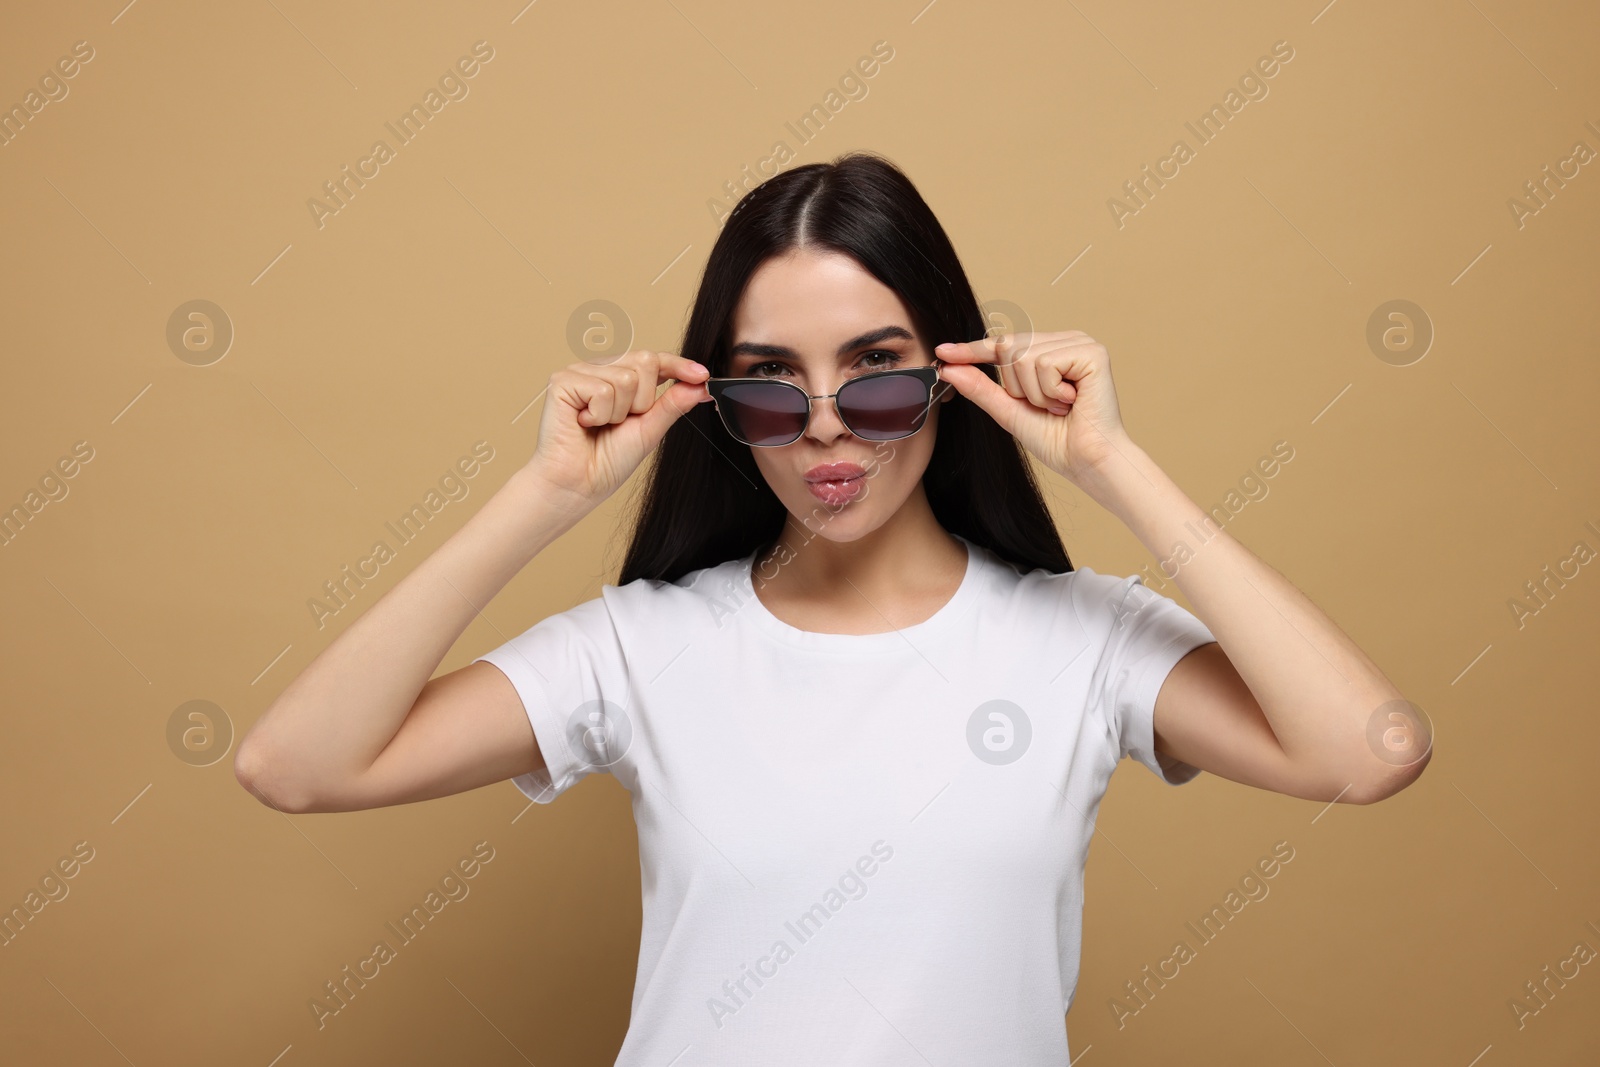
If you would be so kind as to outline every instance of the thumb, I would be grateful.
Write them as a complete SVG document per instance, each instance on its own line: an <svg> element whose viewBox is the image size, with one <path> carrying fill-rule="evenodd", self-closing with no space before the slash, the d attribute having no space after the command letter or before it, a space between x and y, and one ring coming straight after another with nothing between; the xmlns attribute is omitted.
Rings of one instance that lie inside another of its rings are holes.
<svg viewBox="0 0 1600 1067"><path fill-rule="evenodd" d="M1023 407L1031 409L1031 405L1012 396L1000 385L991 379L977 365L948 363L941 370L942 378L956 387L958 391L985 411L1003 428L1014 435L1018 432Z"/></svg>
<svg viewBox="0 0 1600 1067"><path fill-rule="evenodd" d="M684 382L675 383L661 394L647 411L641 415L641 432L646 443L646 451L654 449L664 436L671 425L701 402L709 402L709 395L703 385Z"/></svg>

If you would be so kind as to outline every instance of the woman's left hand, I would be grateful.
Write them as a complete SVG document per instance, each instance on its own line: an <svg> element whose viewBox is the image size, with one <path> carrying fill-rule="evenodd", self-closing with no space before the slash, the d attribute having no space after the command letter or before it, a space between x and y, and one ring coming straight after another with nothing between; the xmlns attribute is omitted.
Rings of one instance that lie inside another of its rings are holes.
<svg viewBox="0 0 1600 1067"><path fill-rule="evenodd" d="M933 355L951 365L942 369L942 378L988 413L1046 466L1083 489L1100 475L1107 463L1132 444L1122 424L1106 348L1082 331L1005 333L973 341L938 345ZM996 363L1001 383L997 384L971 363Z"/></svg>

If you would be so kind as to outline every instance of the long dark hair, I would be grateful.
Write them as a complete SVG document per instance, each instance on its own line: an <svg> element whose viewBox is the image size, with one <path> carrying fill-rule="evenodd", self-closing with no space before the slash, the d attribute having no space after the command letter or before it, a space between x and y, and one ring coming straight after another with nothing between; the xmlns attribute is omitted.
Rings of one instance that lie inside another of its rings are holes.
<svg viewBox="0 0 1600 1067"><path fill-rule="evenodd" d="M987 323L950 240L912 182L888 160L871 152L851 152L830 162L804 165L764 181L738 201L711 250L678 354L705 364L713 376L726 376L732 318L749 278L768 259L800 247L846 254L903 299L925 344L982 338ZM788 513L755 464L750 448L731 437L708 402L679 417L656 448L617 585L643 578L672 582L691 571L739 558L775 543ZM1020 444L982 409L956 391L940 408L936 442L922 481L931 509L943 529L986 547L1024 573L1039 567L1056 574L1073 568ZM995 382L999 376L993 364L977 364Z"/></svg>

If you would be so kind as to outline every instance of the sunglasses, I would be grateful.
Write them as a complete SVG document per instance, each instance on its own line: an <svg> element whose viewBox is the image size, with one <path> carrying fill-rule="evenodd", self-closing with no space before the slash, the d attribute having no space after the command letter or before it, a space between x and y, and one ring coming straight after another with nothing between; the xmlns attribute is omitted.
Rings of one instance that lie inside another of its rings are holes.
<svg viewBox="0 0 1600 1067"><path fill-rule="evenodd" d="M807 430L814 400L833 398L840 420L851 433L866 440L887 441L909 437L923 427L938 385L940 398L953 387L939 378L940 360L930 366L874 372L845 381L834 394L812 395L794 383L774 378L747 377L709 378L705 383L723 424L736 441L755 447L778 447L796 442Z"/></svg>

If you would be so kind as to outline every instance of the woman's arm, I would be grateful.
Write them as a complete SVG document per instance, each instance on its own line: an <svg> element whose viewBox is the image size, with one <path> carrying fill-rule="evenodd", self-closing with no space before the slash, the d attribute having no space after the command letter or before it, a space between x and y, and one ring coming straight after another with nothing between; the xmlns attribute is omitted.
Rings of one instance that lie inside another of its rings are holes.
<svg viewBox="0 0 1600 1067"><path fill-rule="evenodd" d="M1130 437L1123 425L1106 347L1082 331L1012 333L938 345L935 353L948 362L940 375L990 414L1047 467L1071 481L1124 522L1157 559L1176 564L1175 581L1217 641L1195 648L1167 673L1154 706L1155 750L1226 778L1303 798L1368 803L1392 795L1419 776L1431 751L1424 722L1371 660L1297 588L1214 523ZM972 365L995 363L998 383ZM1370 725L1383 740L1382 749L1368 742Z"/></svg>
<svg viewBox="0 0 1600 1067"><path fill-rule="evenodd" d="M639 348L603 365L577 361L551 374L533 457L452 536L355 620L290 683L242 741L234 763L239 782L270 807L291 811L347 811L449 795L543 767L532 725L510 680L489 663L474 663L432 681L431 676L470 621L533 557L613 493L684 412L711 398L702 384L707 369L682 357Z"/></svg>
<svg viewBox="0 0 1600 1067"><path fill-rule="evenodd" d="M432 687L431 699L419 701L425 685L466 627L513 576L583 515L552 504L552 495L536 469L526 465L440 546L348 626L283 690L244 738L235 757L236 776L247 789L268 805L288 811L346 810L419 797L407 792L439 780L431 795L444 795L501 778L510 752L520 751L522 764L538 755L524 745L529 729L515 700L490 707L482 693L464 690L460 679ZM387 774L369 790L357 786L396 736L415 705L430 737L432 765L421 758L405 760L405 774ZM447 707L459 728L467 703L497 717L472 729L433 730L424 719L438 719ZM463 784L453 779L473 772L481 776ZM497 679L477 680L486 689Z"/></svg>
<svg viewBox="0 0 1600 1067"><path fill-rule="evenodd" d="M1196 648L1172 669L1159 692L1154 715L1157 750L1225 778L1304 798L1367 804L1387 797L1414 781L1428 761L1427 737L1416 739L1416 761L1380 758L1369 741L1369 726L1404 698L1374 662L1324 613L1295 586L1220 527L1132 440L1120 433L1078 484L1094 499L1123 522L1164 566L1218 642Z"/></svg>

